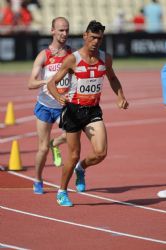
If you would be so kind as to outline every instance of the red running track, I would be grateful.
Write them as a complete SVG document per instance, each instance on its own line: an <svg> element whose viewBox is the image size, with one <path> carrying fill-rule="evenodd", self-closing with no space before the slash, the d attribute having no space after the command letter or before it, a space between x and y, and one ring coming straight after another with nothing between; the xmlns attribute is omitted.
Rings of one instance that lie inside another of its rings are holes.
<svg viewBox="0 0 166 250"><path fill-rule="evenodd" d="M130 104L130 108L126 111L117 109L115 102L116 98L105 81L101 105L103 109L105 123L107 127L109 146L107 158L100 165L89 168L86 173L87 191L83 194L76 193L74 184L75 180L74 175L69 185L70 191L70 197L74 204L73 208L63 208L56 204L55 196L60 183L61 169L54 168L50 153L44 170L45 190L45 195L34 195L32 189L34 174L34 160L37 147L35 128L35 121L33 115L33 108L36 98L37 91L31 91L26 88L28 75L1 75L0 111L0 164L7 169L10 155L12 141L16 138L19 142L23 171L1 171L0 175L1 225L0 223L1 235L0 246L7 249L60 250L86 249L105 250L166 250L166 199L160 199L156 196L158 191L166 188L166 159L165 155L166 141L165 129L166 125L166 109L162 104L160 76L159 71L119 71L117 73L122 83L125 94ZM17 125L4 127L4 118L8 101L13 101ZM82 158L90 149L89 143L83 134L82 139ZM66 144L61 147L64 162L67 154ZM55 126L53 135L54 137L61 131Z"/></svg>

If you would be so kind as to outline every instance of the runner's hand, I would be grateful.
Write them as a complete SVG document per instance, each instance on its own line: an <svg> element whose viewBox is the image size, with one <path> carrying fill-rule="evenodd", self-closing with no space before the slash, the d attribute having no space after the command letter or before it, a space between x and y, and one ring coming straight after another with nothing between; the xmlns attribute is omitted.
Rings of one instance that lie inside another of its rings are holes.
<svg viewBox="0 0 166 250"><path fill-rule="evenodd" d="M117 104L120 109L127 109L129 105L129 104L126 99L120 99L122 100L118 100Z"/></svg>
<svg viewBox="0 0 166 250"><path fill-rule="evenodd" d="M57 98L56 98L59 103L63 106L65 105L67 101L65 97L62 95L58 95Z"/></svg>

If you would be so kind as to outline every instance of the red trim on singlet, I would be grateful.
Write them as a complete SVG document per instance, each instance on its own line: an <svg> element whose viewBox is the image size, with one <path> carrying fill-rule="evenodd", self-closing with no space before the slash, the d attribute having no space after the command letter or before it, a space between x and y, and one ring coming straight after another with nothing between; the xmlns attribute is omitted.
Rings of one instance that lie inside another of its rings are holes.
<svg viewBox="0 0 166 250"><path fill-rule="evenodd" d="M103 81L103 77L106 75L105 62L100 58L99 58L97 63L92 65L91 65L87 63L82 59L80 60L76 66L75 70L76 82L77 80L76 86L74 90L74 95L73 92L73 88L71 91L71 96L69 90L69 102L76 104L84 105L89 106L94 106L99 104L101 93Z"/></svg>
<svg viewBox="0 0 166 250"><path fill-rule="evenodd" d="M92 71L94 71L94 77L92 78L97 78L102 77L105 73L105 71L98 71L98 66L101 65L105 66L105 63L99 58L98 62L96 64L92 65L89 64L82 60L80 62L77 66L78 67L84 66L86 68L86 72L75 72L75 76L78 78L83 79L87 78L91 78L90 73Z"/></svg>
<svg viewBox="0 0 166 250"><path fill-rule="evenodd" d="M58 63L62 63L64 59L65 58L72 53L71 49L68 45L67 47L66 54L63 56L52 55L51 52L51 50L49 48L45 49L46 56L46 60L43 66L44 68L46 65Z"/></svg>

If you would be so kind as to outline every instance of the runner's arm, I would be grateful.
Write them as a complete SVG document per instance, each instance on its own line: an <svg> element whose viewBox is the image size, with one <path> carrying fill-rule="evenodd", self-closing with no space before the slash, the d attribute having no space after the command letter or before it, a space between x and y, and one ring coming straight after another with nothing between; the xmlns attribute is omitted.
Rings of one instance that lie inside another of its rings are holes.
<svg viewBox="0 0 166 250"><path fill-rule="evenodd" d="M53 78L48 81L47 88L52 96L62 105L64 105L66 102L66 98L62 95L59 94L56 87L56 84L61 81L68 72L70 72L70 73L74 71L75 59L75 57L71 54L64 60L59 70Z"/></svg>
<svg viewBox="0 0 166 250"><path fill-rule="evenodd" d="M42 80L39 78L42 67L46 59L45 51L44 50L40 52L36 58L33 65L31 75L29 79L28 86L29 89L35 89L39 88L48 82L46 80Z"/></svg>
<svg viewBox="0 0 166 250"><path fill-rule="evenodd" d="M128 107L128 103L124 95L123 90L121 84L114 71L112 65L112 59L110 55L106 54L106 74L111 87L114 92L117 96L118 97L117 102L118 107L120 108L127 109Z"/></svg>

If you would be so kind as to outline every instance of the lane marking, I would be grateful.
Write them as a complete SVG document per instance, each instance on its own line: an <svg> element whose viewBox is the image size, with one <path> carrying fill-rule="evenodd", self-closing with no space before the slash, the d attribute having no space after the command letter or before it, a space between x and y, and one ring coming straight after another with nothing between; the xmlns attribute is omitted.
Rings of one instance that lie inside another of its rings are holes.
<svg viewBox="0 0 166 250"><path fill-rule="evenodd" d="M142 125L153 124L166 123L166 118L162 118L164 117L160 118L154 118L144 119L136 120L128 121L112 122L107 122L105 123L106 127L114 127L129 126Z"/></svg>
<svg viewBox="0 0 166 250"><path fill-rule="evenodd" d="M153 97L141 98L142 97L135 98L137 97L133 98L132 96L131 100L129 97L129 103L131 103L135 105L140 105L144 104L142 105L155 104L162 104L163 102L162 97ZM116 96L114 96L114 99L105 93L105 94L101 96L101 105L107 103L105 102L109 103L110 101L110 104L114 103L116 107Z"/></svg>
<svg viewBox="0 0 166 250"><path fill-rule="evenodd" d="M28 116L19 118L15 120L16 124L21 124L27 122L29 122L35 120L35 116L33 114L32 116ZM8 127L4 124L6 123L0 123L0 128L5 128Z"/></svg>
<svg viewBox="0 0 166 250"><path fill-rule="evenodd" d="M33 110L35 104L34 103L34 99L28 97L28 100L25 96L26 99L22 100L26 103L20 104L14 104L14 110L23 110L31 108ZM1 109L0 107L1 112L6 112L7 108L7 106L1 106ZM28 103L25 102L27 100L32 102Z"/></svg>
<svg viewBox="0 0 166 250"><path fill-rule="evenodd" d="M78 193L78 194L86 196L93 198L94 198L107 201L112 202L119 204L130 206L142 209L153 211L153 212L166 213L166 210L164 210L148 207L143 206L134 204L134 203L120 201L109 198L108 198L101 196L91 194L87 193ZM8 173L24 178L32 181L35 181L35 178L27 176L23 174L14 172L12 171L8 171ZM54 187L59 189L60 186L56 185L46 181L43 182L43 183L49 186ZM76 192L76 191L72 189L67 189L72 192Z"/></svg>
<svg viewBox="0 0 166 250"><path fill-rule="evenodd" d="M114 127L129 126L146 125L151 124L155 124L166 123L166 118L162 118L164 117L160 118L153 118L145 119L135 120L125 121L109 122L105 122L105 126L108 128ZM20 135L13 136L0 139L0 144L3 143L9 142L15 139L20 139L28 137L33 137L37 135L37 134L36 130L35 132L31 132ZM61 131L59 128L57 129L53 129L52 131L53 133L57 133L57 132ZM32 115L30 119L34 120ZM26 120L28 121L28 118L24 118ZM22 123L23 119L22 117L22 121L21 121Z"/></svg>
<svg viewBox="0 0 166 250"><path fill-rule="evenodd" d="M21 248L17 246L11 245L0 243L0 248L9 248L17 250L31 250L29 249Z"/></svg>
<svg viewBox="0 0 166 250"><path fill-rule="evenodd" d="M21 101L26 102L24 101L28 101L32 104L30 105L33 105L37 99L36 100L37 92L36 95L29 95L31 94L27 95L25 93L24 97L23 95L19 96L5 96L1 97L1 100L0 101L4 103L5 100L5 103L8 99L11 100L11 98L13 102ZM20 109L22 105L22 109L24 109L23 106L25 104L17 104L14 106L16 106ZM6 106L1 106L2 110L4 111ZM26 106L28 104L27 102ZM8 91L7 89L6 91Z"/></svg>
<svg viewBox="0 0 166 250"><path fill-rule="evenodd" d="M16 123L22 124L21 123L32 121L35 120L35 116L33 115L31 116L22 117L17 119L16 118Z"/></svg>
<svg viewBox="0 0 166 250"><path fill-rule="evenodd" d="M27 122L29 122L35 120L35 116L33 114L32 116L28 116L19 118L15 120L16 125L17 124L21 124ZM5 123L0 123L0 128L5 128L9 126L5 125Z"/></svg>
<svg viewBox="0 0 166 250"><path fill-rule="evenodd" d="M156 239L148 237L138 236L140 235L134 235L126 233L116 231L102 228L101 227L97 227L84 224L76 223L71 221L63 220L51 217L41 215L33 213L27 212L28 211L19 210L3 206L0 206L2 209L17 213L23 214L26 215L43 219L57 222L66 224L83 228L99 231L121 236L123 236L131 238L138 239L146 241L154 242L155 243L166 244L166 241Z"/></svg>
<svg viewBox="0 0 166 250"><path fill-rule="evenodd" d="M163 102L161 97L153 97L155 98L151 98L135 99L131 99L129 100L130 106L132 105L136 106L143 105L153 105L158 104L162 105L162 101ZM35 105L36 97L35 95L34 98L25 95L23 99L22 96L19 98L15 98L15 101L21 101L21 100L25 102L26 100L30 101L29 103L15 104L14 106L14 110L23 110L31 108L33 109ZM111 95L103 95L101 99L101 105L103 109L113 108L117 108L116 102L116 98L114 101L110 96ZM0 107L1 112L6 112L6 106L2 106L1 104L1 109ZM5 99L6 101L6 96Z"/></svg>
<svg viewBox="0 0 166 250"><path fill-rule="evenodd" d="M26 134L19 135L8 137L1 139L0 140L0 144L6 143L11 141L20 139L33 137L37 136L37 132L35 130L34 132L24 133ZM61 131L58 127L57 129L53 129L52 132L53 133L59 133L57 132Z"/></svg>

